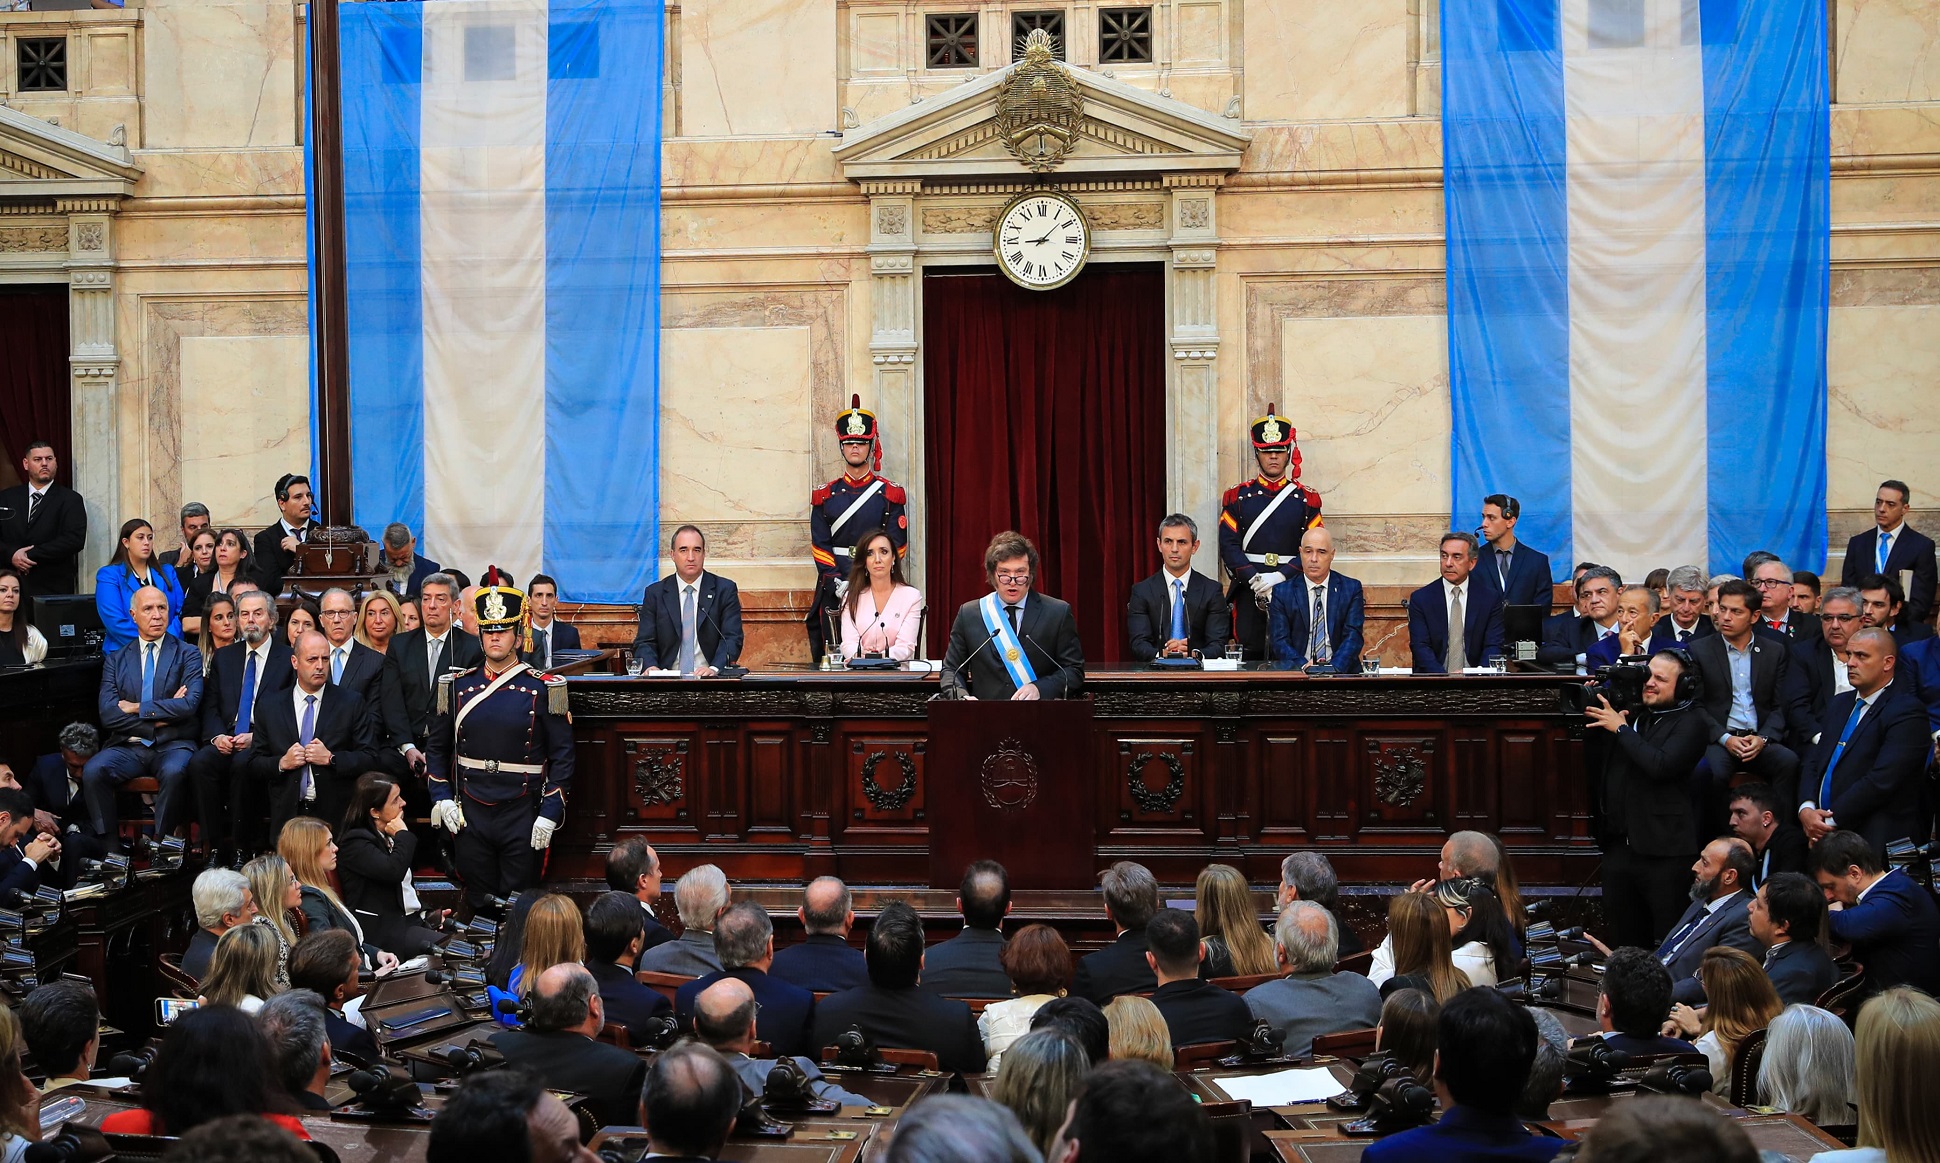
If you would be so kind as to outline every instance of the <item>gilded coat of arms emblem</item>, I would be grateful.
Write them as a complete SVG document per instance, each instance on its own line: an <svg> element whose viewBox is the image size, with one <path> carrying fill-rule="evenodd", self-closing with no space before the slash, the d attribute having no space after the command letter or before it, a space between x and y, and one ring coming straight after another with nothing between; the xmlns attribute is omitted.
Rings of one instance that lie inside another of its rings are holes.
<svg viewBox="0 0 1940 1163"><path fill-rule="evenodd" d="M856 436L867 435L867 424L860 412L851 412L847 424L847 434Z"/></svg>
<svg viewBox="0 0 1940 1163"><path fill-rule="evenodd" d="M503 621L506 616L506 605L502 596L496 592L488 593L484 605L484 615L486 621Z"/></svg>
<svg viewBox="0 0 1940 1163"><path fill-rule="evenodd" d="M1038 770L1034 760L1017 739L1006 738L999 743L995 751L984 760L980 773L981 790L986 803L991 807L1006 811L1020 810L1029 806L1036 798L1038 791Z"/></svg>
<svg viewBox="0 0 1940 1163"><path fill-rule="evenodd" d="M1024 57L1005 78L998 90L995 126L1007 151L1032 172L1043 173L1061 164L1076 145L1083 114L1083 94L1065 66L1053 57L1050 35L1042 28L1032 30L1026 41Z"/></svg>

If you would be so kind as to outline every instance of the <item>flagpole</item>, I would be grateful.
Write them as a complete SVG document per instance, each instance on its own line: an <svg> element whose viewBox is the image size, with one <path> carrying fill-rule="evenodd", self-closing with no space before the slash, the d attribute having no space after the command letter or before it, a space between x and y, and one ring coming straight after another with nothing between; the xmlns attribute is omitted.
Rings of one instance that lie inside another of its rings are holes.
<svg viewBox="0 0 1940 1163"><path fill-rule="evenodd" d="M316 492L321 508L321 520L328 525L352 524L352 485L348 357L346 260L341 77L339 46L339 0L309 0L311 113L310 126L314 175L313 189L316 269L314 314L318 331L311 339L316 346L318 437L318 476Z"/></svg>

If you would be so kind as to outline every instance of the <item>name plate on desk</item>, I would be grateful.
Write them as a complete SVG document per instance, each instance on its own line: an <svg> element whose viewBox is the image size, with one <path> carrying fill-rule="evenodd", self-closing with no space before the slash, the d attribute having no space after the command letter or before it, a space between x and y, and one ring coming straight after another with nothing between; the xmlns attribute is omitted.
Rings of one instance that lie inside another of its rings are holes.
<svg viewBox="0 0 1940 1163"><path fill-rule="evenodd" d="M1202 669L1207 672L1237 672L1240 668L1240 663L1236 660L1221 658L1204 658L1202 662Z"/></svg>

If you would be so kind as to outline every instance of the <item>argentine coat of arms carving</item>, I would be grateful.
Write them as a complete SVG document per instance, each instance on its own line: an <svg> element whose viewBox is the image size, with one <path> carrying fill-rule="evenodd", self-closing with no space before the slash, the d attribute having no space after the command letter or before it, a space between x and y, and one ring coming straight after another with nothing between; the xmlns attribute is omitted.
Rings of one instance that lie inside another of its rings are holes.
<svg viewBox="0 0 1940 1163"><path fill-rule="evenodd" d="M1032 172L1044 173L1064 162L1077 143L1084 105L1082 93L1066 66L1053 57L1050 37L1044 29L1034 29L1026 39L1024 57L998 87L995 126L1007 151Z"/></svg>

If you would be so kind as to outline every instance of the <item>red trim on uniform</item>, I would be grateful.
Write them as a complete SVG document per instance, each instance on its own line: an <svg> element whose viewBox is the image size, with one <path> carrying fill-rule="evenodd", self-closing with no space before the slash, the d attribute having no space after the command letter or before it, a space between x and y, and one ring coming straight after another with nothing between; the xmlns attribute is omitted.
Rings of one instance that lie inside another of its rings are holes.
<svg viewBox="0 0 1940 1163"><path fill-rule="evenodd" d="M907 493L903 486L890 482L885 482L884 496L893 503L904 505L907 501Z"/></svg>
<svg viewBox="0 0 1940 1163"><path fill-rule="evenodd" d="M827 502L832 493L832 482L815 489L811 496L812 505L818 507Z"/></svg>

